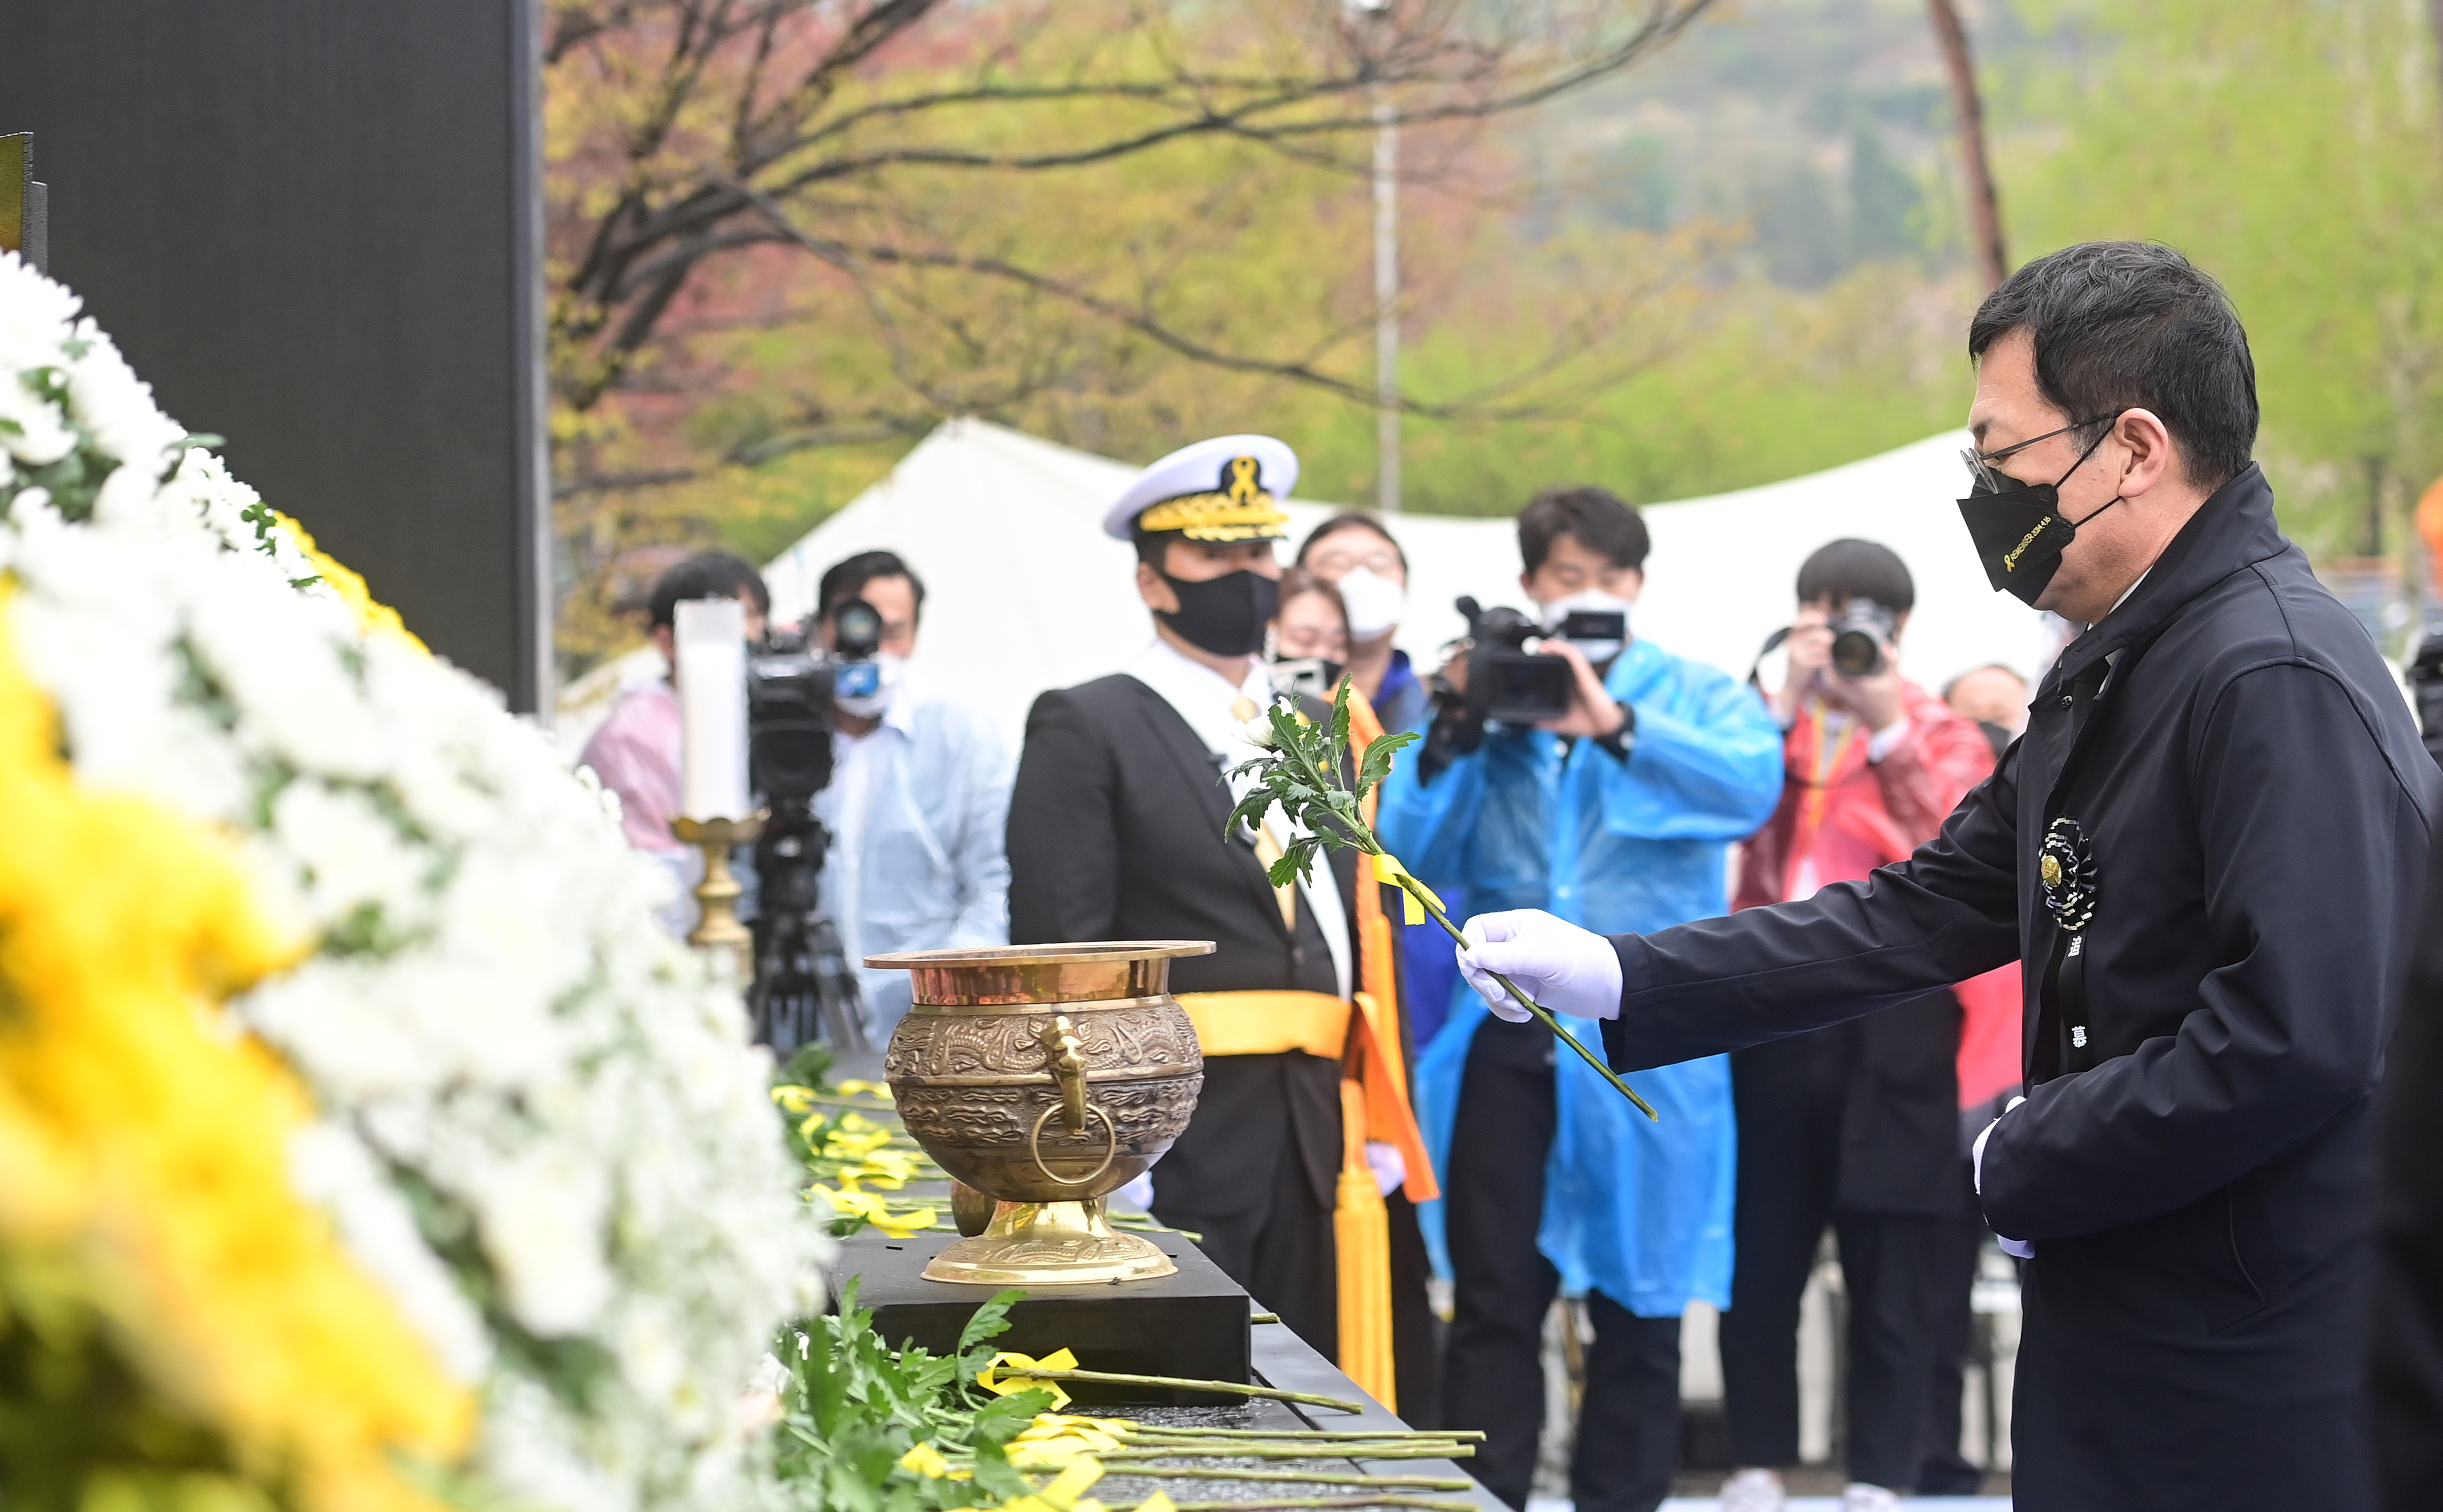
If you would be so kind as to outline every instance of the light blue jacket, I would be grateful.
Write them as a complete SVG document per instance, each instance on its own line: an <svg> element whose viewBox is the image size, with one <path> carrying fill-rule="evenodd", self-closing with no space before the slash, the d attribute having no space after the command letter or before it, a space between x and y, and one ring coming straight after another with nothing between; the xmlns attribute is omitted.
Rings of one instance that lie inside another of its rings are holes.
<svg viewBox="0 0 2443 1512"><path fill-rule="evenodd" d="M852 776L849 741L836 739L835 779L816 799L815 809L836 842L819 879L822 906L840 930L849 961L858 973L872 1028L880 1043L913 1000L911 980L906 969L868 970L860 965L864 954L1007 944L1009 871L1003 840L1014 766L1007 745L982 713L927 694L910 679L868 741L885 743L858 755L872 762L863 773Z"/></svg>
<svg viewBox="0 0 2443 1512"><path fill-rule="evenodd" d="M1626 763L1592 746L1530 728L1489 728L1480 745L1420 786L1415 760L1403 760L1385 787L1378 824L1387 845L1427 885L1463 887L1470 914L1537 907L1603 933L1644 932L1726 912L1726 843L1753 833L1772 815L1783 788L1782 733L1755 692L1721 673L1635 640L1609 668L1607 690L1636 711L1635 740ZM1727 1058L1717 1057L1637 1074L1631 1082L1661 1115L1650 1123L1571 1053L1556 1053L1558 1130L1547 1164L1545 1208L1537 1241L1572 1296L1595 1289L1640 1316L1677 1316L1693 1298L1726 1306L1732 1260L1731 1222L1736 1147ZM1449 1020L1419 1057L1414 1095L1437 1170L1445 1169L1469 1043L1489 1010L1461 979L1455 988ZM1448 1274L1443 1205L1435 1201L1419 1213L1437 1269ZM1564 1018L1599 1055L1598 1025Z"/></svg>

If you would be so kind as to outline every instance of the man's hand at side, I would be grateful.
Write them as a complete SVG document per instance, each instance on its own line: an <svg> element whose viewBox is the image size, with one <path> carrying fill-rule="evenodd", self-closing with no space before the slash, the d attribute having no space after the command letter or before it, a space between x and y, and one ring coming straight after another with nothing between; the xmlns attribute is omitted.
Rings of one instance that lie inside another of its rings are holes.
<svg viewBox="0 0 2443 1512"><path fill-rule="evenodd" d="M1532 1016L1493 978L1496 972L1508 977L1540 1005L1556 1012L1598 1020L1616 1017L1623 988L1619 958L1610 940L1539 910L1520 910L1473 916L1462 930L1469 942L1457 950L1458 965L1472 986L1486 998L1497 1017L1522 1023Z"/></svg>

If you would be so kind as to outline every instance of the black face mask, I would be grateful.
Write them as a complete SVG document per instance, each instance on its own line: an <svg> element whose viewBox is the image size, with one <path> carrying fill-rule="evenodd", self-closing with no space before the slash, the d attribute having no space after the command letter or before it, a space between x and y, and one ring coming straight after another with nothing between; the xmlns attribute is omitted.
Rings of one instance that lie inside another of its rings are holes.
<svg viewBox="0 0 2443 1512"><path fill-rule="evenodd" d="M2008 592L2032 607L2054 577L2064 552L2081 526L2122 500L2119 495L2080 521L2070 522L2060 514L2058 490L2111 433L2107 430L2052 484L2022 484L1972 459L1972 469L1979 474L1969 497L1957 501L1961 515L1993 589ZM1987 478L2017 485L2000 490L1988 487Z"/></svg>
<svg viewBox="0 0 2443 1512"><path fill-rule="evenodd" d="M1192 581L1163 574L1180 602L1177 612L1156 612L1160 619L1194 646L1214 655L1244 655L1262 651L1266 628L1278 608L1279 581L1243 568L1215 579Z"/></svg>

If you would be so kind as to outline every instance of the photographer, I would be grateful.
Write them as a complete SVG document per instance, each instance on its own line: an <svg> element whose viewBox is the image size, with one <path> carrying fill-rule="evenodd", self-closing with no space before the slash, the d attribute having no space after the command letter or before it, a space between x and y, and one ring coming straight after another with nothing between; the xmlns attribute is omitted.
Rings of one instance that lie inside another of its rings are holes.
<svg viewBox="0 0 2443 1512"><path fill-rule="evenodd" d="M862 600L880 616L879 687L872 694L835 697L833 711L835 763L832 781L815 799L815 812L836 841L820 881L824 913L837 924L847 960L856 965L873 1040L884 1041L913 1001L907 970L868 970L860 965L867 954L1006 944L1009 869L1002 848L1013 767L1006 747L981 714L928 692L910 668L924 597L923 584L895 553L869 550L832 566L819 581L817 631L825 650L839 650L836 617L842 605Z"/></svg>
<svg viewBox="0 0 2443 1512"><path fill-rule="evenodd" d="M1847 1308L1847 1444L1851 1509L1885 1506L1917 1483L1940 1305L1966 1308L1968 1277L1946 1268L1946 1223L1963 1205L1956 1054L1961 1041L1962 1000L1943 989L1868 1019L1736 1051L1731 1057L1738 1141L1732 1302L1719 1326L1726 1409L1736 1471L1720 1493L1725 1512L1776 1512L1785 1498L1778 1471L1798 1462L1797 1329L1800 1300L1827 1222L1837 1234ZM1877 543L1842 539L1816 550L1799 569L1785 675L1771 703L1783 728L1784 792L1770 822L1745 845L1735 908L1747 909L1809 896L1827 883L1860 879L1934 837L1944 819L1994 765L1979 728L1897 672L1897 646L1915 601L1914 582L1898 555ZM2016 993L2015 972L1982 990Z"/></svg>
<svg viewBox="0 0 2443 1512"><path fill-rule="evenodd" d="M743 560L726 553L704 552L677 563L657 581L650 599L651 639L665 658L665 674L626 689L583 749L579 765L592 769L604 787L619 796L623 832L631 847L650 854L668 868L685 890L701 879L701 853L676 839L670 827L681 805L682 720L676 687L675 614L679 601L732 597L744 603L748 642L762 639L769 608L769 593L758 571ZM696 910L683 896L663 916L676 933L692 926Z"/></svg>
<svg viewBox="0 0 2443 1512"><path fill-rule="evenodd" d="M1651 1512L1668 1490L1679 1445L1680 1316L1691 1299L1728 1301L1733 1139L1728 1066L1720 1057L1674 1069L1640 1085L1662 1116L1650 1124L1573 1057L1559 1062L1544 1029L1492 1021L1481 1000L1462 987L1417 1068L1418 1101L1447 1195L1426 1220L1442 1237L1457 1306L1445 1359L1445 1425L1486 1432L1475 1474L1514 1508L1527 1502L1546 1400L1539 1356L1545 1317L1557 1289L1584 1295L1595 1330L1570 1484L1580 1512ZM1626 618L1643 584L1648 532L1633 509L1601 488L1574 488L1542 492L1518 516L1522 584L1547 632L1566 631L1578 611L1617 638L1581 643L1552 633L1527 663L1552 658L1566 670L1567 712L1539 726L1482 723L1469 712L1465 685L1479 674L1463 655L1442 671L1452 685L1421 757L1401 762L1385 786L1380 828L1386 843L1429 886L1461 888L1477 908L1548 908L1599 929L1650 929L1723 911L1726 843L1754 832L1781 794L1780 733L1754 691L1627 634Z"/></svg>
<svg viewBox="0 0 2443 1512"><path fill-rule="evenodd" d="M2013 1499L2024 1512L2175 1508L2363 1511L2373 1505L2362 1363L2374 1095L2388 1036L2387 989L2405 962L2432 826L2434 771L2389 672L2364 631L2276 528L2271 487L2250 458L2258 414L2252 359L2221 287L2169 248L2097 242L2028 263L1984 301L1968 337L1978 368L1964 520L1993 586L2086 627L2040 683L2027 730L1997 769L1909 859L1800 900L1653 934L1605 938L1535 912L1475 919L1463 971L1503 971L1557 1010L1601 1019L1612 1064L1625 1072L1754 1044L1863 1016L2025 955L2026 1094L1978 1137L1975 1173L1987 1221L2026 1263L2013 1417Z"/></svg>

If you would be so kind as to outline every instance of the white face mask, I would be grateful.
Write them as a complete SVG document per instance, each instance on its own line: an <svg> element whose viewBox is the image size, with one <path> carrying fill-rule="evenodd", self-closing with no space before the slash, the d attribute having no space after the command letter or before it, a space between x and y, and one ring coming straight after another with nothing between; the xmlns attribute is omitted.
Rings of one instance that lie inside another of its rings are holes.
<svg viewBox="0 0 2443 1512"><path fill-rule="evenodd" d="M1589 588L1539 605L1543 625L1548 633L1557 632L1570 615L1574 612L1617 613L1622 614L1625 632L1633 612L1633 600L1597 589ZM1618 655L1626 644L1625 640L1591 640L1574 639L1570 642L1578 648L1590 663L1601 664Z"/></svg>
<svg viewBox="0 0 2443 1512"><path fill-rule="evenodd" d="M877 675L874 690L869 694L844 696L836 693L834 703L840 711L857 718L877 718L886 712L903 677L906 659L895 654L881 650L873 658Z"/></svg>
<svg viewBox="0 0 2443 1512"><path fill-rule="evenodd" d="M1399 626L1405 615L1405 590L1399 582L1375 573L1369 568L1359 566L1343 575L1335 584L1346 606L1350 637L1356 641L1372 640Z"/></svg>

